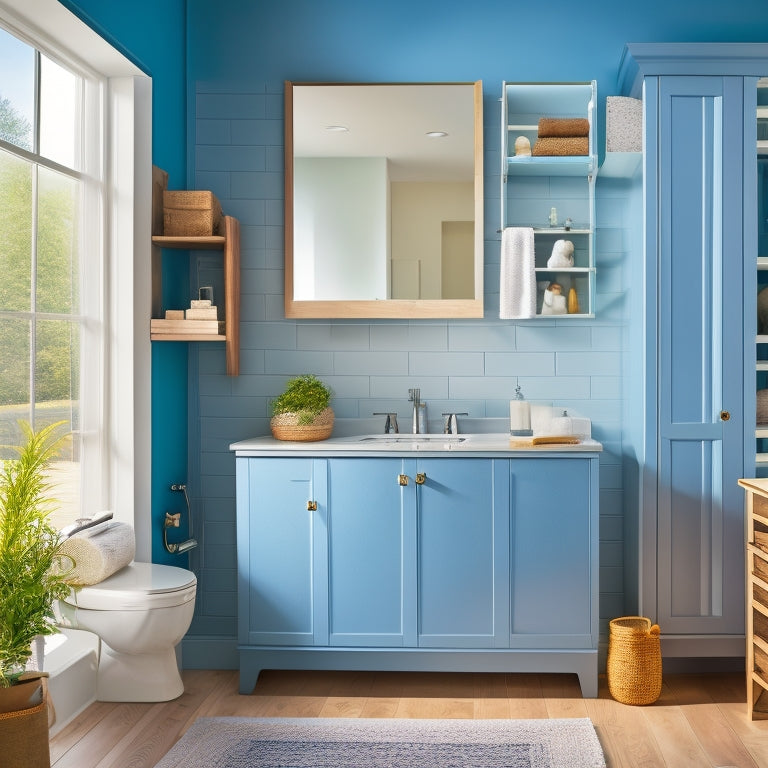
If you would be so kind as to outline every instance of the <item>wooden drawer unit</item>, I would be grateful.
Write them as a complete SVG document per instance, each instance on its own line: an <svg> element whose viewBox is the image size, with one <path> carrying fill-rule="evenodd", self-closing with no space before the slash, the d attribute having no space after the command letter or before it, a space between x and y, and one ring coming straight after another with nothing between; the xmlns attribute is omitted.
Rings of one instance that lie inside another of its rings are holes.
<svg viewBox="0 0 768 768"><path fill-rule="evenodd" d="M768 719L768 478L742 479L738 483L746 489L746 505L747 525L746 529L747 581L746 675L748 712L752 719Z"/></svg>

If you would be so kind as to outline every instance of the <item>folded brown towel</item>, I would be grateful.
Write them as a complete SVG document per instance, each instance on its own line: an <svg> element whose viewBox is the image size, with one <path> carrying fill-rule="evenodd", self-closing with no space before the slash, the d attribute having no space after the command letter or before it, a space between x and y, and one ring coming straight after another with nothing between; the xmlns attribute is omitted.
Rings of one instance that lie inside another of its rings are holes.
<svg viewBox="0 0 768 768"><path fill-rule="evenodd" d="M550 118L544 117L539 120L538 127L538 137L588 137L589 133L589 121L585 118Z"/></svg>
<svg viewBox="0 0 768 768"><path fill-rule="evenodd" d="M588 155L589 151L589 142L588 137L546 137L537 139L533 147L532 152L533 156L578 156Z"/></svg>

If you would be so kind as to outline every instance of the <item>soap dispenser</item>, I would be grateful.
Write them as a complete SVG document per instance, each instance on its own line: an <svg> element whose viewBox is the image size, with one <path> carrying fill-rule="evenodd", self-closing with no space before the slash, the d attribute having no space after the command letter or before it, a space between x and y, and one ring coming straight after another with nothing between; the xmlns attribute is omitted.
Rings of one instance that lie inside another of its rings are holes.
<svg viewBox="0 0 768 768"><path fill-rule="evenodd" d="M510 401L510 435L517 436L532 436L530 404L524 398L519 383L516 388L516 395L515 399Z"/></svg>

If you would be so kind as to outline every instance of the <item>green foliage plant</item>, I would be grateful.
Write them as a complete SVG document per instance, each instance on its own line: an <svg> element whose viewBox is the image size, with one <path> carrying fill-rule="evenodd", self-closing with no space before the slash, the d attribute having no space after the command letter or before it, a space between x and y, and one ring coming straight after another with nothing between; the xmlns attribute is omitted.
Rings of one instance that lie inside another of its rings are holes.
<svg viewBox="0 0 768 768"><path fill-rule="evenodd" d="M287 413L296 413L299 425L308 425L313 423L315 418L329 406L332 390L313 374L303 374L289 380L286 387L285 391L272 402L272 416Z"/></svg>
<svg viewBox="0 0 768 768"><path fill-rule="evenodd" d="M61 541L59 532L48 520L55 503L50 496L51 485L46 476L46 471L68 433L60 434L61 421L35 431L28 423L22 422L21 427L26 440L23 446L15 447L18 458L4 461L0 477L0 687L7 687L15 683L31 655L32 641L39 635L52 634L58 630L52 622L54 601L65 596L70 591L65 577L72 562L60 553Z"/></svg>

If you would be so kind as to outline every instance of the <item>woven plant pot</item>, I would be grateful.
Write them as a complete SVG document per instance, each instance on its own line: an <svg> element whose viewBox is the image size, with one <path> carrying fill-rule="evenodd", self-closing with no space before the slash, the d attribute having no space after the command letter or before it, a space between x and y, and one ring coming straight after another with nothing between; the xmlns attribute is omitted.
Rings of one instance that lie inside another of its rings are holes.
<svg viewBox="0 0 768 768"><path fill-rule="evenodd" d="M662 682L662 664L660 646L660 628L645 617L631 616L610 620L610 631L607 661L607 675L609 690L613 698L622 703L634 705L646 705L655 702L660 695Z"/></svg>
<svg viewBox="0 0 768 768"><path fill-rule="evenodd" d="M299 415L295 413L285 413L274 416L270 422L270 428L275 439L287 441L308 442L324 440L330 437L333 429L334 411L329 407L318 414L311 424L299 424Z"/></svg>
<svg viewBox="0 0 768 768"><path fill-rule="evenodd" d="M0 690L0 699L4 691L13 691L15 696L19 696L18 688L42 690L42 695L35 696L29 691L25 690L22 696L26 699L42 698L38 703L23 709L16 709L0 713L0 744L2 748L0 763L4 768L50 768L49 733L49 704L46 680L43 678Z"/></svg>

